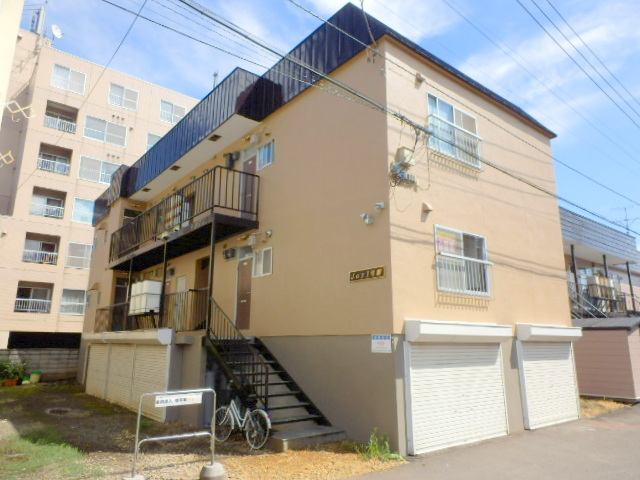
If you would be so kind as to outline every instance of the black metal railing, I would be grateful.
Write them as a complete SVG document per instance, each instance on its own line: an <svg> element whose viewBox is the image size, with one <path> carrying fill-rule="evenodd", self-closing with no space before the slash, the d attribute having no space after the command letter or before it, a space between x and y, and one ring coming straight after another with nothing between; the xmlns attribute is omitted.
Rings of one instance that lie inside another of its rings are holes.
<svg viewBox="0 0 640 480"><path fill-rule="evenodd" d="M162 295L162 312L153 310L136 314L130 314L129 302L121 303L98 309L96 313L95 332L154 329L161 328L173 328L176 332L202 330L206 328L208 306L207 301L207 289L199 289Z"/></svg>
<svg viewBox="0 0 640 480"><path fill-rule="evenodd" d="M254 407L260 403L266 410L268 407L269 367L257 350L251 346L249 342L215 301L211 298L211 318L208 327L208 336L207 341L219 364L223 369L233 388L246 406Z"/></svg>
<svg viewBox="0 0 640 480"><path fill-rule="evenodd" d="M114 261L137 249L144 243L165 237L197 220L198 217L215 209L220 213L249 219L257 220L258 213L259 179L257 175L218 166L160 201L112 234L110 260Z"/></svg>

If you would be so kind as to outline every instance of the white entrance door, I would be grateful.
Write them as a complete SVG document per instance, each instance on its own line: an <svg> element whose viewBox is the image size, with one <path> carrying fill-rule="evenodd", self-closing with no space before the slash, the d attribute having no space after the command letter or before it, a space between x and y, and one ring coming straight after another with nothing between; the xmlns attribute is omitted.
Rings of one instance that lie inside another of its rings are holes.
<svg viewBox="0 0 640 480"><path fill-rule="evenodd" d="M508 430L501 347L499 343L486 344L409 343L409 386L410 418L408 424L409 454L418 454L466 443L482 440L507 434Z"/></svg>
<svg viewBox="0 0 640 480"><path fill-rule="evenodd" d="M527 429L533 429L579 418L579 401L574 364L572 342L526 342L518 342L521 382L523 393L524 422Z"/></svg>

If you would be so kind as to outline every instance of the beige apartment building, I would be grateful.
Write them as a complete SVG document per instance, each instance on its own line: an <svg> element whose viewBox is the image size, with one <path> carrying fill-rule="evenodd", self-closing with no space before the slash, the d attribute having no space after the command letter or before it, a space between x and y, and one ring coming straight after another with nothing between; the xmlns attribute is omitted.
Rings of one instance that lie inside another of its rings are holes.
<svg viewBox="0 0 640 480"><path fill-rule="evenodd" d="M416 454L579 418L578 399L572 345L581 333L571 325L557 200L491 166L495 164L550 191L556 191L550 141L555 135L526 113L349 3L329 20L312 34L261 78L237 68L158 143L111 184L96 203L97 240L90 280L100 293L88 306L83 337L82 376L87 392L136 409L141 392L215 385L222 403L236 396L245 406L266 408L279 435L315 424L320 435L330 436L344 430L349 437L365 441L374 429L388 434L401 453ZM144 404L145 415L173 421L177 411L153 407L153 402ZM189 411L179 418L195 423L207 422L203 409Z"/></svg>
<svg viewBox="0 0 640 480"><path fill-rule="evenodd" d="M12 40L15 45L15 55L8 59L11 73L6 100L12 105L3 109L0 149L4 162L0 162L0 246L2 257L0 264L0 349L7 348L11 338L20 339L19 344L27 343L33 334L52 347L62 339L81 332L89 288L88 281L94 237L92 222L94 201L109 183L115 172L123 165L130 165L174 125L196 102L191 98L90 62L53 48L50 41L30 32L21 30Z"/></svg>

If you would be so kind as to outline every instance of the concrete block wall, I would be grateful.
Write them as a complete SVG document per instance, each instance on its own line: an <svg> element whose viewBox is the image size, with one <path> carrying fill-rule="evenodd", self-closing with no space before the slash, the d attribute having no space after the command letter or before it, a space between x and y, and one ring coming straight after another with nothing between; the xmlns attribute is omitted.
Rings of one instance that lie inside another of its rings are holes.
<svg viewBox="0 0 640 480"><path fill-rule="evenodd" d="M76 377L78 366L78 349L11 349L9 350L0 350L0 360L16 360L26 362L27 366L27 373L37 370L42 372L41 381L47 381L77 378Z"/></svg>

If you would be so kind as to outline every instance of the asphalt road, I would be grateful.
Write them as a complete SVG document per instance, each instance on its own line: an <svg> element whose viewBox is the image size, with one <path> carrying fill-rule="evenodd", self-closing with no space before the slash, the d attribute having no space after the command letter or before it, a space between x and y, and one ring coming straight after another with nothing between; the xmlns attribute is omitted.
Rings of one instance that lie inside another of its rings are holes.
<svg viewBox="0 0 640 480"><path fill-rule="evenodd" d="M355 477L359 480L556 480L640 480L640 404L594 419L584 419L531 431L522 432L472 445L458 447L409 458L409 464L387 471Z"/></svg>

